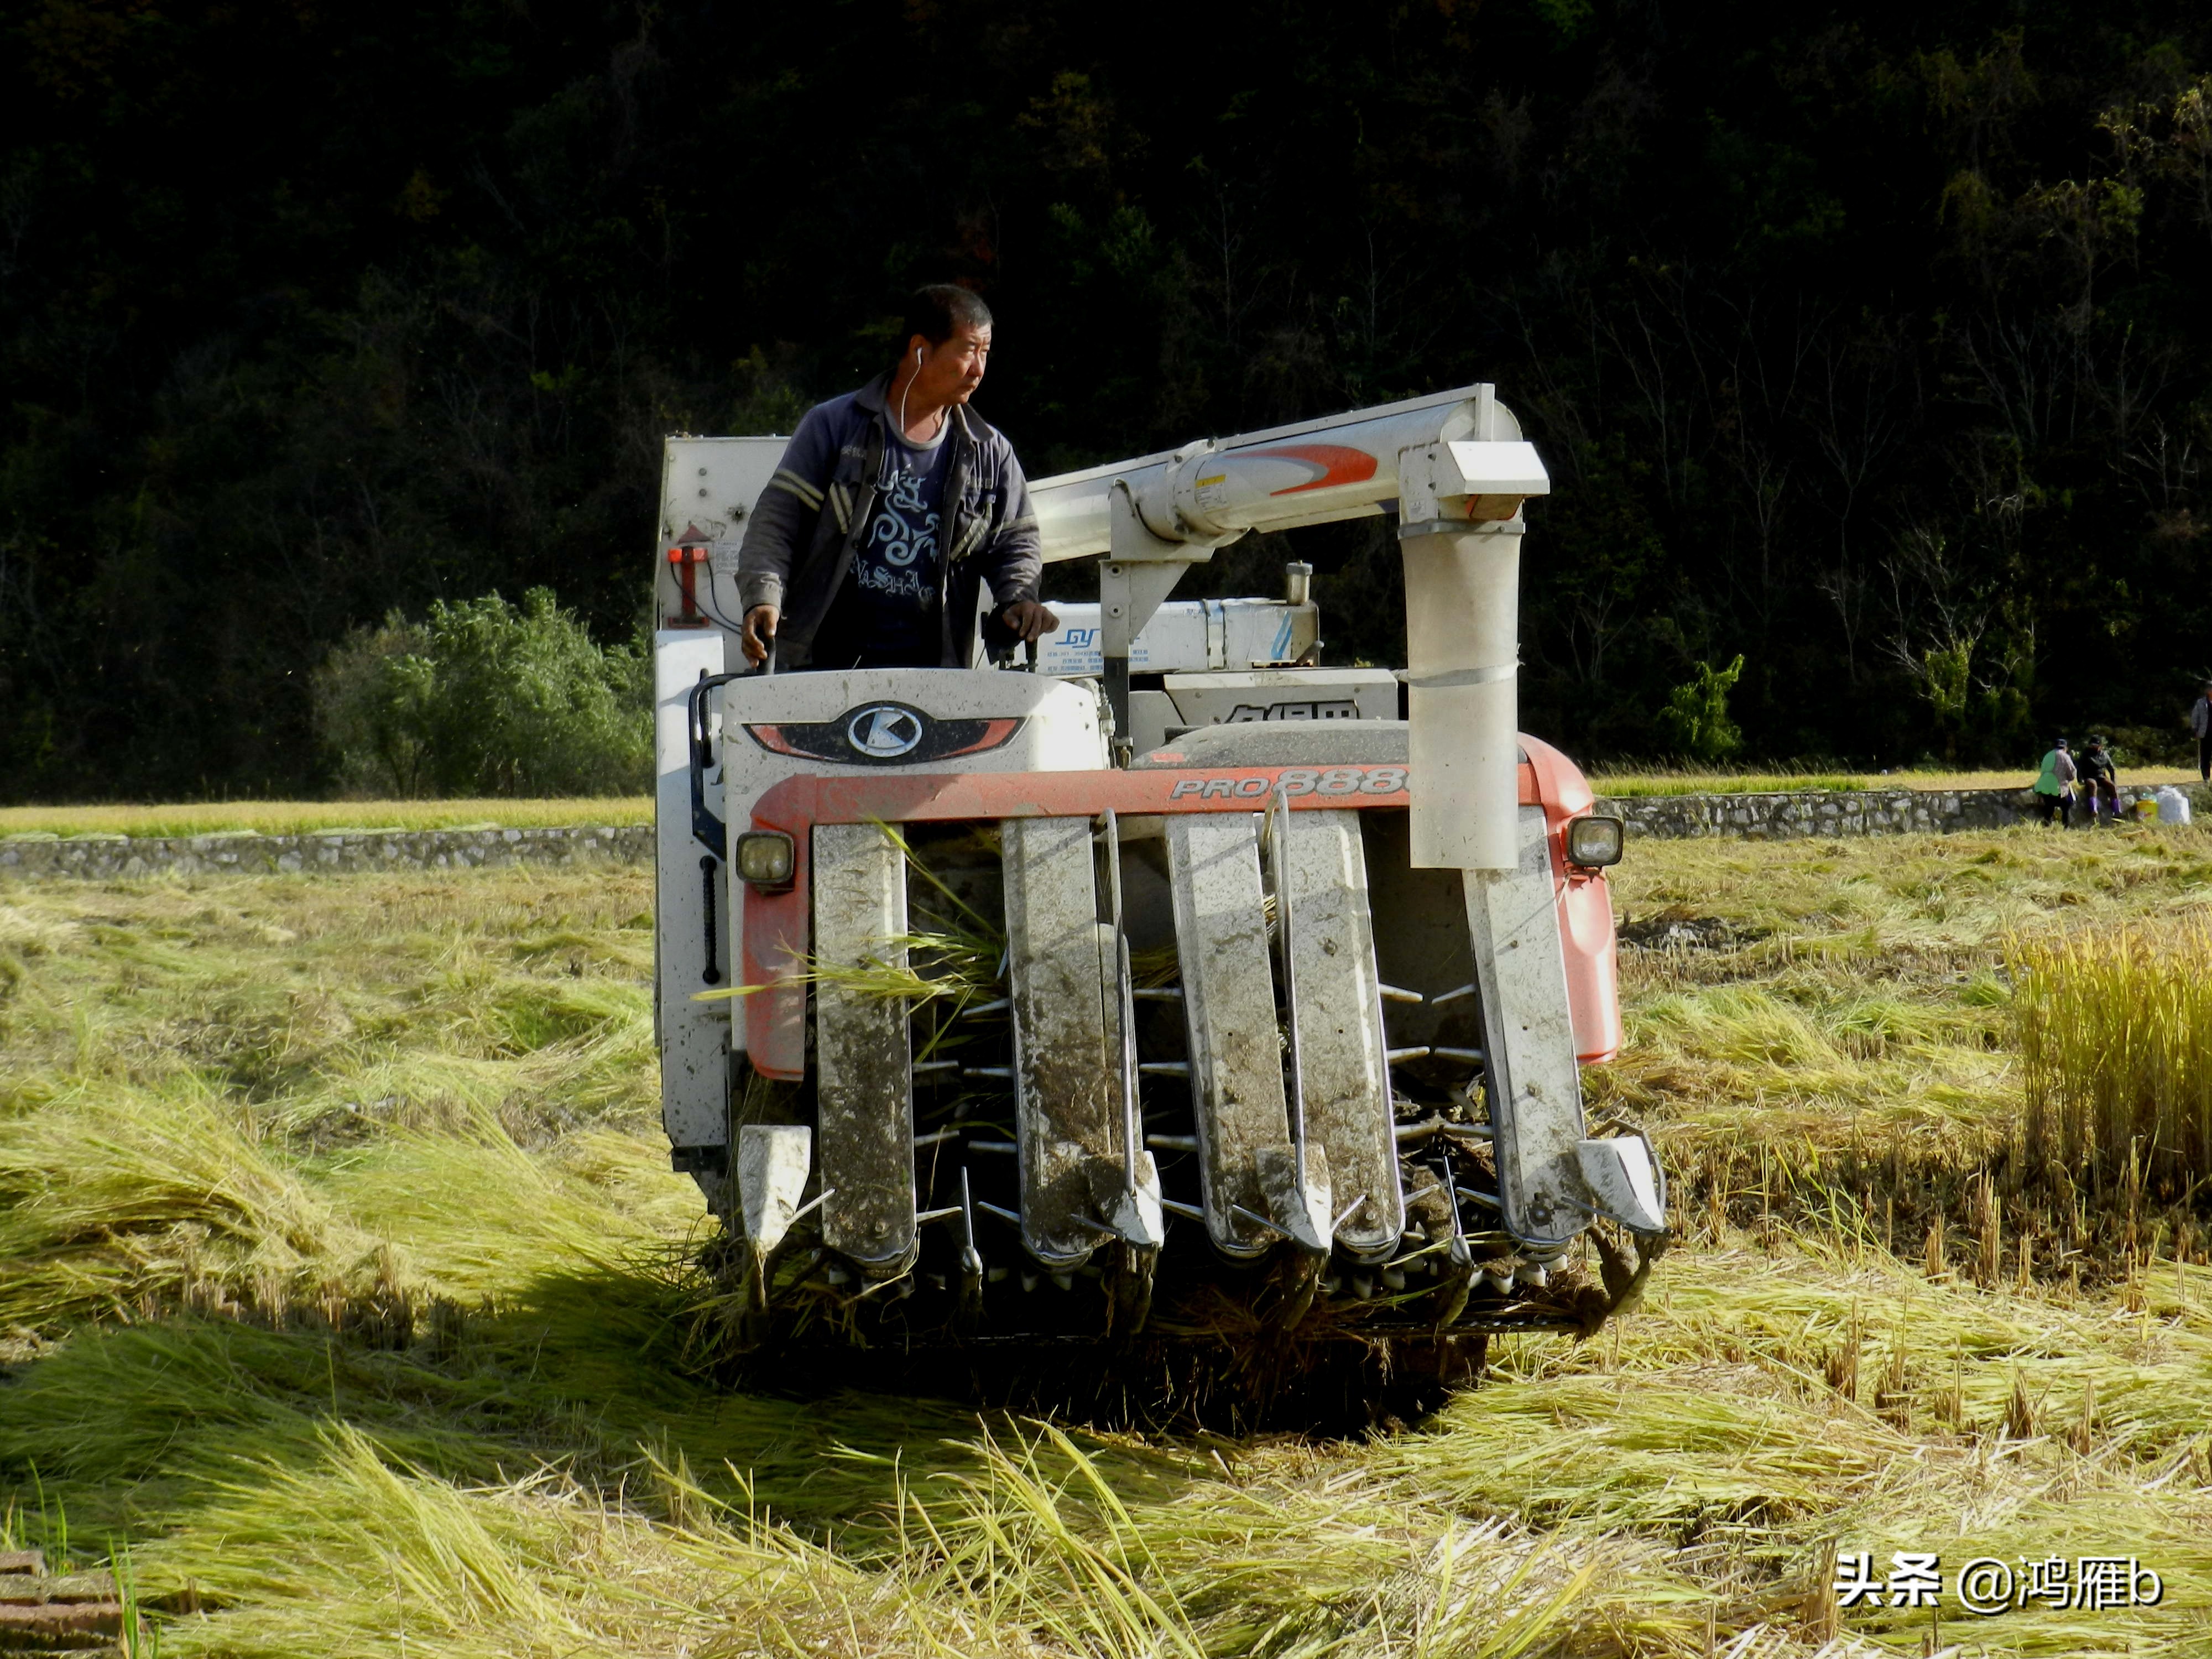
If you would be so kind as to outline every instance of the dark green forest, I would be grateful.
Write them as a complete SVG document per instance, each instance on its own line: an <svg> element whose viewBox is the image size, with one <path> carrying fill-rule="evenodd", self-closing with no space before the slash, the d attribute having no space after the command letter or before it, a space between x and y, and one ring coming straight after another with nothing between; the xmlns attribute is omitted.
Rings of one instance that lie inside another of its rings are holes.
<svg viewBox="0 0 2212 1659"><path fill-rule="evenodd" d="M1556 492L1533 511L1524 574L1524 726L1594 759L1665 752L1668 694L1742 655L1729 707L1750 756L2026 763L2053 728L2130 727L2138 751L2171 742L2212 650L2203 459L2212 428L2212 10L2179 3L1876 0L1851 9L1599 0L1097 6L1038 0L818 0L811 4L6 0L0 15L0 787L8 799L307 793L331 784L308 687L335 644L392 611L547 585L611 644L640 624L664 431L775 431L880 366L910 287L949 277L981 291L1000 319L981 410L1012 436L1032 474L1487 378L1542 445ZM1392 542L1374 521L1222 556L1208 580L1266 592L1292 551L1316 561L1330 660L1390 658L1401 625Z"/></svg>

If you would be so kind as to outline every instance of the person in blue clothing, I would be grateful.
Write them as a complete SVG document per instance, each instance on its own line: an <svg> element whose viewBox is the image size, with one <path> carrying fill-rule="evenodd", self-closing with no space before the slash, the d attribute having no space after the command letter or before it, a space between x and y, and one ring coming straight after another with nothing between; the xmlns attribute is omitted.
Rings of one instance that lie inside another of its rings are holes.
<svg viewBox="0 0 2212 1659"><path fill-rule="evenodd" d="M747 525L739 552L742 649L757 665L776 641L780 666L813 668L972 666L977 659L976 620L982 593L990 595L983 645L997 652L1052 632L1058 620L1037 599L1042 544L1024 476L1010 442L969 406L987 371L994 323L984 301L966 289L944 283L919 289L909 303L894 366L857 391L817 406L805 416Z"/></svg>
<svg viewBox="0 0 2212 1659"><path fill-rule="evenodd" d="M2075 764L2091 827L2105 822L2118 823L2119 813L2116 768L2101 737L2093 735Z"/></svg>

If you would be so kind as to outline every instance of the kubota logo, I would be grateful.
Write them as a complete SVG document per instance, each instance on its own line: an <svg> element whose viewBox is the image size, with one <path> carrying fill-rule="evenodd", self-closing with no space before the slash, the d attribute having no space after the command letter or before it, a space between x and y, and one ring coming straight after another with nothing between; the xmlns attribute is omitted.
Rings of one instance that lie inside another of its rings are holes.
<svg viewBox="0 0 2212 1659"><path fill-rule="evenodd" d="M874 760L891 760L908 755L920 745L926 733L922 716L914 709L894 704L878 704L858 709L847 719L846 739L854 751Z"/></svg>
<svg viewBox="0 0 2212 1659"><path fill-rule="evenodd" d="M996 750L1007 743L1024 722L1020 715L945 719L900 702L879 702L854 707L825 721L749 724L744 728L760 747L773 753L810 758L842 765L911 766Z"/></svg>

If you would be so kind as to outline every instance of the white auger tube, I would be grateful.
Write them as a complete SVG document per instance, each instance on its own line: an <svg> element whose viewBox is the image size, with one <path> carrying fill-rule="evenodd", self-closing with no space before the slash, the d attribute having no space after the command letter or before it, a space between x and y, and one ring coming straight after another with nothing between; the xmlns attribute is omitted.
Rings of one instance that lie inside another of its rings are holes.
<svg viewBox="0 0 2212 1659"><path fill-rule="evenodd" d="M1411 726L1413 862L1419 867L1506 870L1516 866L1518 553L1522 501L1549 492L1545 467L1486 384L1431 397L1219 441L1039 481L1031 486L1048 562L1110 554L1101 576L1107 618L1108 685L1127 687L1126 652L1180 569L1252 530L1281 530L1397 510L1406 564Z"/></svg>
<svg viewBox="0 0 2212 1659"><path fill-rule="evenodd" d="M1181 449L1036 481L1031 485L1047 562L1109 552L1112 542L1110 496L1115 483L1126 484L1145 528L1161 540L1190 545L1194 558L1252 530L1280 530L1380 514L1399 495L1398 456L1407 448L1480 435L1486 410L1495 410L1486 385L1221 440L1201 441ZM1519 438L1510 416L1499 410L1498 423Z"/></svg>
<svg viewBox="0 0 2212 1659"><path fill-rule="evenodd" d="M1517 596L1521 523L1511 520L1465 531L1434 520L1401 527L1407 618L1411 863L1416 867L1510 871L1518 863Z"/></svg>

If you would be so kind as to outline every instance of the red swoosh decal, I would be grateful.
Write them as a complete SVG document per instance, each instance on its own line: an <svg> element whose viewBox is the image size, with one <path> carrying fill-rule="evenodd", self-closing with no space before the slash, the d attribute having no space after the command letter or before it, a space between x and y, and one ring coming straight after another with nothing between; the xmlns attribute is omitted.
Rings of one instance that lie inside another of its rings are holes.
<svg viewBox="0 0 2212 1659"><path fill-rule="evenodd" d="M745 729L764 748L773 752L799 757L810 757L805 751L793 746L782 735L779 726L773 725L748 725Z"/></svg>
<svg viewBox="0 0 2212 1659"><path fill-rule="evenodd" d="M974 742L961 748L950 750L940 758L951 758L960 756L981 752L997 748L1006 742L1022 722L1018 719L993 719L988 721L984 734Z"/></svg>
<svg viewBox="0 0 2212 1659"><path fill-rule="evenodd" d="M1376 473L1376 459L1366 452L1342 446L1322 444L1295 444L1260 451L1243 452L1238 459L1285 459L1320 468L1320 475L1304 483L1270 493L1274 496L1367 481Z"/></svg>

